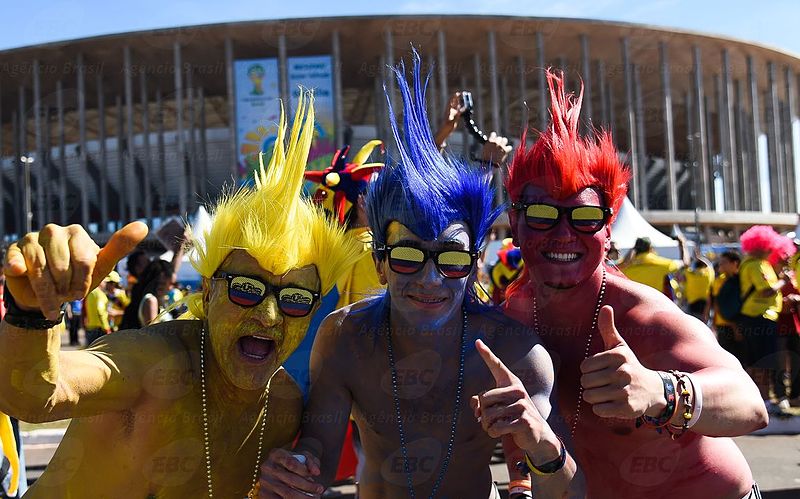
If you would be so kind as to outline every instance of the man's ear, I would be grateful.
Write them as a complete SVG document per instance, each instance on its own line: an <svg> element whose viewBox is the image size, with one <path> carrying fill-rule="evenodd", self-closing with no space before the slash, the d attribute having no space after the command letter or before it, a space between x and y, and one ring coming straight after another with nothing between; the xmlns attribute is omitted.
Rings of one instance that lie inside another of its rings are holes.
<svg viewBox="0 0 800 499"><path fill-rule="evenodd" d="M512 242L516 247L521 247L517 235L517 229L518 211L511 209L509 209L508 214L512 237Z"/></svg>
<svg viewBox="0 0 800 499"><path fill-rule="evenodd" d="M203 306L204 310L207 310L208 304L210 300L211 286L211 280L203 276L202 281L202 296Z"/></svg>
<svg viewBox="0 0 800 499"><path fill-rule="evenodd" d="M388 282L385 275L384 264L384 260L378 258L375 252L373 250L372 256L376 271L379 278L380 285L386 285Z"/></svg>

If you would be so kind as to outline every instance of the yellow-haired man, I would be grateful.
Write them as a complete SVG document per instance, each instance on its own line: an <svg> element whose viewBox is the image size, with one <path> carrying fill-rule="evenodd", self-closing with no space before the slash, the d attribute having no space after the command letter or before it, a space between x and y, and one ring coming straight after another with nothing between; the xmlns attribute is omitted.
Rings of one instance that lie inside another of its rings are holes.
<svg viewBox="0 0 800 499"><path fill-rule="evenodd" d="M74 419L47 470L28 493L30 497L120 497L163 498L256 496L255 481L258 465L269 449L289 443L297 432L302 401L296 385L280 366L302 339L321 295L333 288L340 268L347 268L361 250L310 201L299 196L313 131L313 104L309 95L302 93L287 146L283 147L287 125L282 115L279 134L269 166L255 173L255 188L243 188L225 195L212 211L212 226L196 239L193 264L203 278L203 291L189 298L189 309L197 320L175 321L105 336L87 350L60 352L59 341L62 303L85 296L147 232L142 223L132 223L114 235L104 249L99 249L79 226L62 227L48 225L38 233L29 234L10 248L5 267L13 302L0 327L0 409L28 422Z"/></svg>

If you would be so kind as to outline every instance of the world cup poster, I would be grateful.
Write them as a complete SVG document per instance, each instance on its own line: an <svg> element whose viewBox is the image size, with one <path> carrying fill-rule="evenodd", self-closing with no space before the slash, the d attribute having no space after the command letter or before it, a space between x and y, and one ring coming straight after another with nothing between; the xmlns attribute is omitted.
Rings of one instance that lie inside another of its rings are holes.
<svg viewBox="0 0 800 499"><path fill-rule="evenodd" d="M262 59L238 60L234 62L235 84L237 162L238 166L238 181L245 181L252 177L252 173L258 166L258 154L261 150L267 154L265 160L270 157L277 133L280 114L278 61L274 58Z"/></svg>
<svg viewBox="0 0 800 499"><path fill-rule="evenodd" d="M290 57L287 61L288 69L288 79L293 105L297 102L300 86L310 89L314 91L315 124L315 132L309 156L307 170L321 170L329 166L331 162L336 149L334 127L334 102L332 72L332 56L319 56Z"/></svg>

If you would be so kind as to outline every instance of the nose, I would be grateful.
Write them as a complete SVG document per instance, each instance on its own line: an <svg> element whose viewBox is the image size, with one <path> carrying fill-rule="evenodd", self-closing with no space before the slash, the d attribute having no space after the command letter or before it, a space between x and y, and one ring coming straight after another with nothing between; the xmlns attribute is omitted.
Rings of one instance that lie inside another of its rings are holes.
<svg viewBox="0 0 800 499"><path fill-rule="evenodd" d="M251 317L263 325L264 328L272 328L278 326L283 323L284 317L278 306L276 297L272 294L269 294L262 303L255 307Z"/></svg>
<svg viewBox="0 0 800 499"><path fill-rule="evenodd" d="M421 284L425 287L438 287L441 283L442 277L435 265L434 259L430 258L419 272L419 279Z"/></svg>
<svg viewBox="0 0 800 499"><path fill-rule="evenodd" d="M560 242L567 242L572 241L575 237L574 229L569 222L565 213L564 215L560 216L555 226L551 230L550 237Z"/></svg>

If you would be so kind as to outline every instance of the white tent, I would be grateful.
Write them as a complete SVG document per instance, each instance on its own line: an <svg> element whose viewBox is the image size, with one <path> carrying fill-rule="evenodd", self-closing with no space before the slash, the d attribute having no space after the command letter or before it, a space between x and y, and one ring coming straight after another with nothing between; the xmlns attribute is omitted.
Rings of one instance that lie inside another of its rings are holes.
<svg viewBox="0 0 800 499"><path fill-rule="evenodd" d="M677 241L659 231L646 221L626 197L618 215L612 226L611 233L611 238L623 256L628 249L633 247L637 238L646 237L650 239L653 249L661 256L676 259L680 257Z"/></svg>

